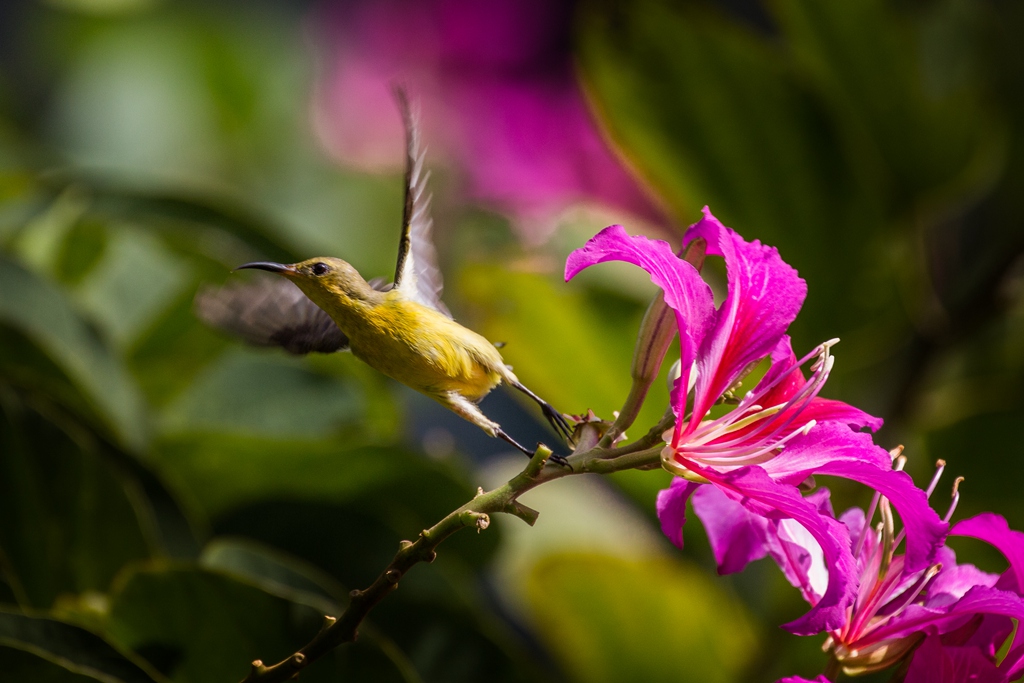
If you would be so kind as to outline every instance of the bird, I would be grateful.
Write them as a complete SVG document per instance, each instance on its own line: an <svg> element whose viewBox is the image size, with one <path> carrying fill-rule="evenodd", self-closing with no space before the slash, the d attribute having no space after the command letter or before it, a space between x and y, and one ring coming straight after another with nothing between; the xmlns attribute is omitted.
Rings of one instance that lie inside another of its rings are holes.
<svg viewBox="0 0 1024 683"><path fill-rule="evenodd" d="M262 261L245 263L234 270L255 269L278 274L280 279L201 290L195 300L196 313L204 323L259 346L276 346L296 355L348 351L373 368L431 398L494 437L500 438L532 458L537 449L525 448L482 412L477 403L503 382L535 401L557 434L571 443L572 429L564 415L521 383L494 344L456 321L441 299L443 284L432 239L431 196L426 189L430 171L424 171L425 150L421 151L418 118L403 90L395 90L405 129L405 200L395 276L392 284L379 277L368 281L348 262L335 257L317 257L290 264ZM552 461L566 465L564 457L552 456Z"/></svg>

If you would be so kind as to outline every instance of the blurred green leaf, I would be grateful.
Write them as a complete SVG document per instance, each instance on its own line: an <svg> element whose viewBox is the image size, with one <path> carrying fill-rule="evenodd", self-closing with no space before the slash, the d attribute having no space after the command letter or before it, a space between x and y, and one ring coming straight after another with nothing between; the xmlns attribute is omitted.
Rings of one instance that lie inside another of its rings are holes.
<svg viewBox="0 0 1024 683"><path fill-rule="evenodd" d="M127 486L99 452L101 447L95 438L66 419L63 428L23 403L11 390L0 385L0 544L4 561L0 568L23 606L48 607L62 594L106 590L123 563L150 556L150 549L145 529L141 527Z"/></svg>
<svg viewBox="0 0 1024 683"><path fill-rule="evenodd" d="M705 683L737 680L758 653L757 636L743 607L701 572L689 565L659 557L628 559L609 555L564 553L549 556L537 564L527 578L529 603L538 629L574 680L590 682L647 681L691 681Z"/></svg>
<svg viewBox="0 0 1024 683"><path fill-rule="evenodd" d="M157 238L139 230L120 229L111 235L101 263L81 281L76 290L76 297L83 307L102 327L110 340L120 348L128 348L137 337L179 293L190 281L187 264L169 254Z"/></svg>
<svg viewBox="0 0 1024 683"><path fill-rule="evenodd" d="M970 57L950 52L969 48L973 8L961 2L955 24L942 26L942 14L951 12L953 3L936 3L913 14L880 0L851 3L823 3L806 0L778 0L772 5L785 33L787 44L802 72L811 75L819 91L829 100L835 117L844 123L848 152L876 179L892 185L887 191L893 203L921 197L923 193L948 185L944 190L963 192L979 181L988 182L1001 163L1003 131L984 106L979 88L963 71L970 64L959 64L961 74L935 61L956 62Z"/></svg>
<svg viewBox="0 0 1024 683"><path fill-rule="evenodd" d="M162 679L128 656L119 651L99 636L74 625L55 620L0 610L0 644L26 651L60 666L69 671L108 683L153 683ZM12 672L5 668L6 673Z"/></svg>
<svg viewBox="0 0 1024 683"><path fill-rule="evenodd" d="M87 273L102 262L109 240L109 230L105 222L89 217L76 222L64 239L54 269L57 275L63 283L73 286L81 282Z"/></svg>
<svg viewBox="0 0 1024 683"><path fill-rule="evenodd" d="M353 383L343 382L332 376L312 372L301 360L271 352L236 349L224 355L205 370L181 396L165 410L161 420L161 431L170 434L219 432L284 439L290 437L311 440L327 437L355 427L361 420L361 402Z"/></svg>
<svg viewBox="0 0 1024 683"><path fill-rule="evenodd" d="M0 254L0 322L16 329L34 342L66 375L83 397L82 407L95 409L114 433L130 447L139 448L146 440L147 424L140 397L133 383L120 362L81 318L59 290ZM30 376L32 369L21 366L17 370Z"/></svg>
<svg viewBox="0 0 1024 683"><path fill-rule="evenodd" d="M334 501L352 500L362 491L384 487L402 477L403 466L411 457L387 448L358 448L350 450L345 445L303 440L276 440L254 437L209 434L195 437L184 436L166 440L157 445L157 459L173 479L192 496L210 516L242 504L263 499L295 498Z"/></svg>
<svg viewBox="0 0 1024 683"><path fill-rule="evenodd" d="M200 561L204 567L234 575L257 584L270 593L319 607L324 614L339 616L348 598L345 589L321 570L269 547L241 539L219 538L207 545ZM395 668L407 683L417 683L422 680L412 664L396 644L379 632L370 621L364 621L359 630L359 642L373 645L394 664Z"/></svg>
<svg viewBox="0 0 1024 683"><path fill-rule="evenodd" d="M274 440L250 436L227 437L213 434L164 440L158 445L159 461L168 478L190 494L220 533L252 537L318 564L348 585L358 585L373 579L394 553L399 540L409 539L473 497L475 489L450 468L397 448L369 447L302 440ZM478 537L465 535L446 542L446 552L477 566L495 550L500 534L487 533Z"/></svg>
<svg viewBox="0 0 1024 683"><path fill-rule="evenodd" d="M194 683L236 681L245 677L253 660L276 661L289 655L310 639L318 630L322 617L318 610L265 592L256 586L216 572L185 566L154 566L127 572L112 596L107 628L108 636L120 646L134 651L172 680Z"/></svg>
<svg viewBox="0 0 1024 683"><path fill-rule="evenodd" d="M853 198L840 196L850 179L838 149L837 134L814 97L792 80L782 52L738 25L697 6L650 0L627 7L598 2L588 4L581 23L582 64L600 112L617 139L682 218L691 218L702 204L709 204L725 221L757 230L760 237L766 228L774 235L787 230L809 237L830 223L829 217Z"/></svg>
<svg viewBox="0 0 1024 683"><path fill-rule="evenodd" d="M200 559L201 566L212 570L231 574L258 584L270 592L287 597L289 593L302 596L302 602L313 605L323 602L321 609L325 614L337 614L339 603L347 597L344 588L333 579L320 570L267 546L242 539L219 538L206 545Z"/></svg>
<svg viewBox="0 0 1024 683"><path fill-rule="evenodd" d="M90 176L85 179L94 195L93 210L101 216L112 219L140 222L159 232L169 245L187 253L201 252L204 248L232 246L217 236L219 230L266 259L284 262L293 262L300 259L299 253L286 246L283 236L286 232L282 227L273 223L255 208L228 192L218 192L161 187L142 187L114 183L104 179Z"/></svg>
<svg viewBox="0 0 1024 683"><path fill-rule="evenodd" d="M30 681L34 683L93 683L97 678L73 672L57 664L23 650L0 646L0 668L11 681Z"/></svg>

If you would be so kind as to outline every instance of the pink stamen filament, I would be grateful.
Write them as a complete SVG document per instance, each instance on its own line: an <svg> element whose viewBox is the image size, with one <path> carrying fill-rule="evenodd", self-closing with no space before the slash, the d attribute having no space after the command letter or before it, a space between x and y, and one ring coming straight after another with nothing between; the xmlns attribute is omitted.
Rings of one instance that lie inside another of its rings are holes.
<svg viewBox="0 0 1024 683"><path fill-rule="evenodd" d="M684 436L691 435L698 431L704 432L715 429L720 425L734 420L737 415L747 412L750 406L777 386L789 376L792 372L796 371L812 358L822 354L827 354L830 347L839 341L835 339L821 344L763 387L759 387L756 393L750 392L743 398L737 408L713 421L700 423L694 427L691 414L689 420L679 422L673 437L673 447L678 447ZM681 412L686 413L685 409Z"/></svg>
<svg viewBox="0 0 1024 683"><path fill-rule="evenodd" d="M946 464L944 460L940 459L936 461L936 470L926 490L926 495L929 499L936 487L944 471Z"/></svg>
<svg viewBox="0 0 1024 683"><path fill-rule="evenodd" d="M866 535L866 531L870 528L870 524L879 503L881 494L877 490L874 494L861 530L854 548L853 554L855 558L859 556Z"/></svg>
<svg viewBox="0 0 1024 683"><path fill-rule="evenodd" d="M952 494L952 501L948 510L942 521L948 524L958 504L960 497L959 490L959 486L962 481L964 481L964 477L958 477L954 482Z"/></svg>
<svg viewBox="0 0 1024 683"><path fill-rule="evenodd" d="M930 499L931 495L935 489L944 471L946 464L944 460L940 459L936 461L936 470L926 490L926 499ZM948 522L959 498L957 491L958 483L954 483L954 494L955 500L944 521ZM905 528L900 530L895 543L894 547L898 547L905 538L906 532Z"/></svg>
<svg viewBox="0 0 1024 683"><path fill-rule="evenodd" d="M795 420L818 394L827 380L834 362L834 357L828 355L828 346L824 346L822 352L824 361L809 381L805 383L801 390L781 406L774 406L761 412L773 411L755 430L732 439L714 444L723 450L747 444L770 428L771 432L756 442L761 443L774 437L785 430ZM778 424L779 415L786 416L785 422ZM734 417L736 410L720 419ZM764 392L759 392L757 398L763 397ZM790 371L794 370L800 366L796 365ZM702 433L706 429L698 428ZM702 440L707 440L705 435Z"/></svg>
<svg viewBox="0 0 1024 683"><path fill-rule="evenodd" d="M729 455L727 450L721 449L718 444L712 444L692 450L688 448L683 452L692 459L699 459L703 464L720 465L730 465L757 464L753 461L763 462L775 456L775 451L784 447L786 443L799 436L808 433L815 425L817 421L811 420L799 430L793 432L776 441L768 442L763 439L755 450L743 454ZM712 455L701 455L701 453L724 453L718 457ZM695 454L698 458L692 458Z"/></svg>
<svg viewBox="0 0 1024 683"><path fill-rule="evenodd" d="M858 634L855 639L859 639L863 635L862 631L870 620L877 614L878 610L882 607L901 577L902 573L902 562L898 567L899 571L893 571L894 565L890 564L889 570L884 578L880 580L876 579L872 586L872 590L863 605L855 607L855 616L847 635Z"/></svg>
<svg viewBox="0 0 1024 683"><path fill-rule="evenodd" d="M904 593L901 602L897 608L886 616L887 620L891 620L895 618L900 614L917 599L927 586L932 578L938 574L943 565L937 563L918 573L918 578L911 588ZM870 628L864 635L870 633Z"/></svg>

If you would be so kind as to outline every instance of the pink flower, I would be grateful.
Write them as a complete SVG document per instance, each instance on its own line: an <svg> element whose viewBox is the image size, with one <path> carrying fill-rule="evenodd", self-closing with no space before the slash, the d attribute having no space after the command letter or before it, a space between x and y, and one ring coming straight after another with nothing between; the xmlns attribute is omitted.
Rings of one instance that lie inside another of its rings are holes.
<svg viewBox="0 0 1024 683"><path fill-rule="evenodd" d="M421 104L432 163L445 156L460 173L461 187L467 196L512 215L525 238L540 240L553 228L553 217L568 206L584 202L628 212L637 217L657 221L663 214L619 161L598 130L576 78L569 49L571 8L569 4L536 0L499 0L483 3L472 0L363 0L326 7L316 14L316 34L326 49L326 69L315 94L314 117L319 137L331 153L344 163L372 170L400 167L403 133L391 93L394 83L402 83Z"/></svg>
<svg viewBox="0 0 1024 683"><path fill-rule="evenodd" d="M844 513L839 519L849 530L858 576L857 596L841 625L829 630L825 646L849 676L885 669L911 657L906 681L1004 683L1024 674L1024 640L1018 638L1003 661L996 665L996 654L1013 630L1011 618L1024 619L1024 600L1015 586L1024 567L1024 534L1009 530L1003 517L987 513L959 523L951 533L976 537L990 542L1006 554L1012 566L1002 578L956 562L955 554L947 547L940 548L934 563L922 569L910 569L900 547L910 534L905 529L897 533L888 500L876 495L867 513L856 507ZM723 528L734 534L738 526L759 537L761 556L770 555L812 606L822 595L822 579L829 572L816 542L806 531L788 521L772 522L756 517L712 489L694 506L707 525L713 548L728 546L733 540L722 533ZM811 494L822 513L831 515L827 489L820 489ZM954 486L954 499L944 519L950 519L959 496ZM942 470L941 465L925 495L932 494ZM716 524L708 518L729 516L730 524ZM874 529L869 522L877 510L882 521Z"/></svg>
<svg viewBox="0 0 1024 683"><path fill-rule="evenodd" d="M958 683L963 680L978 683L1008 683L1024 676L1024 637L1019 628L1004 658L997 663L997 654L1014 631L1013 619L1024 623L1024 533L1010 529L1005 519L993 513L983 513L957 523L951 531L951 535L973 537L987 542L999 550L1009 562L1009 568L992 584L992 576L976 571L962 571L954 565L942 569L935 581L949 570L949 576L943 589L929 587L928 593L940 596L926 602L915 615L917 624L927 635L923 643L913 654L905 683ZM949 594L963 593L963 598L954 602L941 598L942 592Z"/></svg>
<svg viewBox="0 0 1024 683"><path fill-rule="evenodd" d="M798 361L785 332L804 303L806 284L772 247L745 240L717 220L705 206L703 219L689 228L683 239L684 248L695 239L705 239L707 254L725 258L729 294L716 310L711 291L694 265L677 256L667 243L628 235L621 226L608 227L567 258L566 280L595 263L618 259L643 267L664 293L665 303L674 310L680 338L680 373L671 396L677 424L667 436L662 464L680 477L658 496L658 511L664 533L680 547L687 498L708 483L744 509L767 520L793 519L817 541L829 568L827 586L808 614L787 626L794 633L816 633L839 625L856 595L855 567L846 528L802 496L798 486L814 474L835 475L858 481L884 493L893 503L910 531L907 562L916 569L928 566L947 527L928 506L924 495L904 473L893 471L891 456L858 429L877 429L882 421L846 404L818 397L834 363L830 349L836 340L825 342ZM739 529L732 546L718 558L723 572L746 564L761 547ZM769 370L753 390L738 399L730 394L750 368L769 358ZM724 401L735 401L734 407L717 417L710 416L712 407ZM807 381L799 368L809 362L812 375Z"/></svg>

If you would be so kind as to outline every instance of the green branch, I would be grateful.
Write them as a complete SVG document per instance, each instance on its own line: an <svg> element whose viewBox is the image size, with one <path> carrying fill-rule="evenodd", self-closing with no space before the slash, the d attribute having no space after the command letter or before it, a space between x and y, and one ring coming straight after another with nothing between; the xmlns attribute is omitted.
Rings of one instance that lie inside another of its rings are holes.
<svg viewBox="0 0 1024 683"><path fill-rule="evenodd" d="M421 562L432 562L436 556L436 548L443 541L461 529L470 527L482 530L489 527L491 514L502 513L515 515L532 526L540 514L517 500L522 494L546 482L574 474L591 473L606 474L623 470L656 466L660 463L660 453L663 447L661 434L673 423L669 412L662 421L635 443L619 448L608 448L598 445L567 457L569 468L547 463L552 451L541 445L524 470L500 487L488 492L479 489L475 497L428 529L422 530L415 541L402 541L394 559L367 589L352 591L350 603L339 618L326 617L321 631L306 645L286 659L267 667L259 659L253 662L251 672L242 683L275 683L292 679L303 669L342 643L354 641L361 623L375 606L398 586L400 580L412 567ZM599 438L584 440L594 444ZM594 429L589 425L583 425L583 429Z"/></svg>

